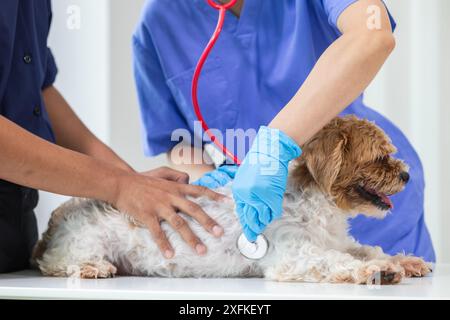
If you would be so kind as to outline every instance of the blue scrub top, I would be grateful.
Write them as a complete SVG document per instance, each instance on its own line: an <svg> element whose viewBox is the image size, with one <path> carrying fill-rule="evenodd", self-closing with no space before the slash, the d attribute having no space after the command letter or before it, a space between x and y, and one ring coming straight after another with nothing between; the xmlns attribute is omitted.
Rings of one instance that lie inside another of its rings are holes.
<svg viewBox="0 0 450 320"><path fill-rule="evenodd" d="M205 66L199 84L199 98L202 112L210 127L218 129L225 133L226 128L256 129L269 123L297 92L322 54L341 34L336 25L341 12L358 0L245 0L240 19L228 12L222 35ZM192 106L190 89L195 66L216 25L218 13L207 4L206 0L148 0L133 38L134 67L144 129L144 145L146 155L156 155L168 151L178 143L170 139L173 131L180 128L188 129L193 135L194 123L197 119ZM429 261L435 260L432 243L423 219L423 199L424 185L422 165L411 144L398 128L378 113L364 105L362 95L342 112L373 120L388 133L399 150L398 157L405 160L411 167L411 181L404 192L392 198L396 208L385 220L378 220L360 217L351 221L353 236L363 244L380 245L388 253L406 252L425 257ZM396 23L390 16L393 29Z"/></svg>
<svg viewBox="0 0 450 320"><path fill-rule="evenodd" d="M54 136L42 97L42 90L54 83L57 73L57 68L51 52L47 45L47 39L50 27L52 16L50 0L0 0L0 115L5 117L32 133L49 141L54 141Z"/></svg>

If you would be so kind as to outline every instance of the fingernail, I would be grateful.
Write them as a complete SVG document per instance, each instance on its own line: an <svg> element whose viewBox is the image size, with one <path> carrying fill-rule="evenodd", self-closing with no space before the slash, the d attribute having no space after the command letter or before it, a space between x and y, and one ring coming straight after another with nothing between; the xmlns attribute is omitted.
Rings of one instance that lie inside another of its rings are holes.
<svg viewBox="0 0 450 320"><path fill-rule="evenodd" d="M222 194L218 194L216 198L217 203L218 202L221 202L229 198L229 197L226 196Z"/></svg>
<svg viewBox="0 0 450 320"><path fill-rule="evenodd" d="M166 250L164 253L165 258L168 259L169 259L173 258L174 254L174 252L170 250Z"/></svg>
<svg viewBox="0 0 450 320"><path fill-rule="evenodd" d="M216 225L216 226L213 227L212 231L214 236L219 237L221 237L224 233L224 231L222 227Z"/></svg>
<svg viewBox="0 0 450 320"><path fill-rule="evenodd" d="M195 248L197 253L200 255L202 255L206 253L206 247L202 244L197 244Z"/></svg>

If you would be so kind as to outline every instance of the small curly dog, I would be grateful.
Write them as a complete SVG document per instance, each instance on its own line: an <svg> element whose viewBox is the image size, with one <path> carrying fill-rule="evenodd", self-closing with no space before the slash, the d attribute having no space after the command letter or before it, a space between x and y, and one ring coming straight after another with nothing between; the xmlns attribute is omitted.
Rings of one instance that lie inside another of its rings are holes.
<svg viewBox="0 0 450 320"><path fill-rule="evenodd" d="M397 151L382 130L373 123L351 116L335 119L311 139L304 147L303 155L291 165L287 192L285 196L283 217L271 224L264 233L270 244L268 254L262 260L250 260L243 257L235 245L242 231L236 216L229 186L219 189L221 193L230 196L229 200L215 202L205 198L194 199L226 230L223 238L213 238L198 224L189 217L185 217L192 229L208 247L208 253L204 257L193 254L177 233L163 222L163 228L177 253L170 261L164 258L153 241L150 232L138 222L107 204L94 200L74 199L61 206L53 213L47 230L35 248L33 259L44 275L60 277L77 275L83 278L105 278L120 275L172 277L264 277L270 280L287 281L373 284L378 278L380 284L397 284L405 277L422 277L431 272L431 265L417 257L401 255L389 256L379 247L363 246L349 236L347 219L359 214L382 219L394 207L388 196L402 191L409 179L408 168L403 162L391 156Z"/></svg>

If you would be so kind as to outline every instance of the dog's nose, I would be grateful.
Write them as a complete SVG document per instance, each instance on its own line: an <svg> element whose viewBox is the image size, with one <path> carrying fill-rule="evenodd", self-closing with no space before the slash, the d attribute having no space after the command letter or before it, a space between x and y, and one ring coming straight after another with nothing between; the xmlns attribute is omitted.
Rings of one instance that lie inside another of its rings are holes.
<svg viewBox="0 0 450 320"><path fill-rule="evenodd" d="M410 179L410 177L409 173L405 171L406 172L401 172L400 174L400 178L403 182L408 183Z"/></svg>

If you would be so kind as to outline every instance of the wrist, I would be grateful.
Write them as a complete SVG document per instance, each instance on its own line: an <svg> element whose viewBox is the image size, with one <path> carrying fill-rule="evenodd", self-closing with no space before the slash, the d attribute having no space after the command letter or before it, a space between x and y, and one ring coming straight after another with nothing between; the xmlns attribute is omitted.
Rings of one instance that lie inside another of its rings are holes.
<svg viewBox="0 0 450 320"><path fill-rule="evenodd" d="M262 126L260 129L251 149L250 152L255 152L260 154L264 154L271 157L283 162L289 162L294 159L300 157L302 153L302 149L300 147L292 138L279 129Z"/></svg>
<svg viewBox="0 0 450 320"><path fill-rule="evenodd" d="M98 194L93 198L104 201L116 207L117 207L118 200L120 197L121 191L126 183L127 177L130 177L130 172L115 166L108 163L107 166L103 166L102 174L97 177L99 184L94 192L98 192Z"/></svg>
<svg viewBox="0 0 450 320"><path fill-rule="evenodd" d="M127 163L123 160L109 147L98 139L94 138L90 142L86 148L85 147L86 154L94 158L105 161L121 169L130 173L136 173L136 171Z"/></svg>

